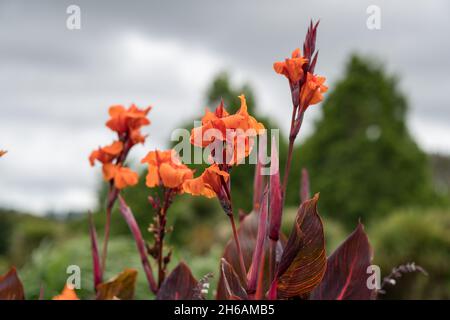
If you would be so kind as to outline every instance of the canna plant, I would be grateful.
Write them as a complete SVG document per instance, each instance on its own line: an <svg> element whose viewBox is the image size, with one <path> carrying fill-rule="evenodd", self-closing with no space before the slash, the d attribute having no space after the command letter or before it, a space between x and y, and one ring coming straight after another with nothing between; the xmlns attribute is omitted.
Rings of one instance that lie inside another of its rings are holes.
<svg viewBox="0 0 450 320"><path fill-rule="evenodd" d="M207 110L201 121L201 126L192 129L190 143L207 151L209 167L195 177L195 172L185 165L174 150L152 150L140 161L147 165L146 185L149 189L148 203L155 215L149 229L154 243L146 243L129 206L121 193L123 189L137 184L139 175L126 166L126 159L133 146L146 140L139 130L150 123L147 117L150 107L143 110L132 104L128 109L122 106L112 106L109 110L110 118L105 126L117 133L117 140L92 152L89 158L90 164L101 163L104 178L109 185L106 207L105 231L101 255L99 251L96 231L90 215L90 230L96 299L133 299L137 270L127 269L112 279L104 282L112 208L118 199L120 212L133 235L151 293L158 299L205 299L204 290L209 280L209 275L197 281L186 263L181 262L169 273L172 250L163 243L167 233L173 231L166 223L174 197L183 193L210 198L217 198L229 222L232 235L224 250L218 274L217 299L247 300L304 299L376 299L377 290L367 285L367 271L372 259L372 252L367 236L361 223L333 253L327 256L325 249L324 227L318 211L319 194L310 195L308 172L303 170L300 186L298 211L290 235L284 235L281 230L285 195L291 166L293 147L308 108L320 102L327 89L325 78L314 73L318 57L315 46L318 23L310 23L303 46L303 56L300 49L295 49L290 57L273 65L275 72L287 78L292 100L292 110L288 154L282 179L279 170L279 161L275 140L271 144L270 167L266 168L261 159L265 152L264 143L260 144L255 170L253 212L240 216L239 228L236 226L235 211L232 206L231 180L233 168L243 162L250 154L259 135L263 140L264 126L248 113L245 95L240 95L240 109L234 114L228 113L222 101L213 112ZM0 299L25 299L24 290L16 271L13 267L8 273L0 277ZM61 294L53 298L57 300L74 300L78 298L73 288L65 286ZM262 174L264 169L269 169L269 177Z"/></svg>

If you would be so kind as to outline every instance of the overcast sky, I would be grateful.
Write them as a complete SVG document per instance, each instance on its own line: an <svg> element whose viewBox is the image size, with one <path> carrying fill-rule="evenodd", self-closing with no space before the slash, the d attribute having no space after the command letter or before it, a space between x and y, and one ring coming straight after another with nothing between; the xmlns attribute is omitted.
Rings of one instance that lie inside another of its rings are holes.
<svg viewBox="0 0 450 320"><path fill-rule="evenodd" d="M104 127L108 106L119 103L127 105L134 102L142 106L153 105L150 117L153 123L145 132L149 134L148 142L132 151L136 159L154 147L164 148L172 130L181 122L201 113L204 108L204 93L212 77L221 70L228 70L237 83L248 81L254 88L261 111L279 122L282 129L287 130L290 114L290 100L286 81L272 72L272 63L283 58L301 44L310 18L321 19L318 37L320 56L316 71L328 77L330 88L339 76L350 53L355 52L372 55L387 65L388 70L400 76L400 87L408 98L410 109L408 121L411 132L423 148L430 152L450 153L450 58L450 2L446 0L417 1L330 1L121 1L115 4L110 1L0 1L0 149L10 150L0 161L0 206L30 211L40 214L50 211L85 210L95 206L100 168L90 168L87 158L93 148L110 142L114 136ZM66 29L67 8L71 3L81 7L81 30ZM368 5L378 5L381 10L381 30L369 30L366 26ZM318 116L319 106L307 116L304 133L310 131L313 119Z"/></svg>

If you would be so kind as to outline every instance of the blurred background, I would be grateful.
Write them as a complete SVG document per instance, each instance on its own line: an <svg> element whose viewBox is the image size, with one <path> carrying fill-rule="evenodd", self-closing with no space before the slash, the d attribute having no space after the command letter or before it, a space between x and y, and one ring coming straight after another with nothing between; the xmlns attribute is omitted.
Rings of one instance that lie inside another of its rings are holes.
<svg viewBox="0 0 450 320"><path fill-rule="evenodd" d="M92 295L92 272L86 211L93 211L98 234L102 235L106 186L102 181L100 167L90 168L87 158L90 151L111 141L115 136L104 127L109 105L135 103L142 107L152 105L146 143L133 149L129 165L145 174L138 162L149 150L167 148L176 143L169 138L175 128L191 128L207 106L214 108L222 97L230 111L239 107L238 94L246 93L250 111L268 127L281 129L280 156L283 169L291 113L290 94L287 81L272 71L272 62L285 59L295 47L301 47L310 19L320 19L317 46L320 52L316 72L327 77L329 90L323 103L308 109L295 152L288 189L284 228L289 231L299 203L300 169L307 168L310 174L312 192L321 192L319 211L324 218L328 253L332 252L361 219L374 249L374 263L379 265L384 277L394 266L413 261L425 268L430 275L412 274L404 277L382 297L388 299L450 299L450 293L450 77L450 45L448 41L450 2L436 0L412 4L407 1L347 1L345 6L335 1L237 1L217 2L196 0L188 2L162 1L36 1L32 2L0 0L0 149L9 151L0 161L0 275L12 265L17 265L29 298L36 298L42 284L47 298L53 296L65 285L67 265L76 264L82 268L82 298ZM219 258L229 237L229 225L216 200L179 196L169 211L169 222L176 230L168 236L168 244L174 247L174 262L185 260L197 278L211 272L217 276ZM118 213L114 213L107 275L112 276L126 267L141 267L130 232ZM251 209L254 165L241 165L233 172L232 187L234 207L248 213ZM151 191L145 187L143 175L139 186L125 191L125 197L132 208L147 240L152 241L147 230L153 213L146 200ZM79 5L81 29L73 30L66 28L67 6ZM371 30L366 24L370 4L380 8L380 29ZM149 298L144 277L140 271L138 298Z"/></svg>

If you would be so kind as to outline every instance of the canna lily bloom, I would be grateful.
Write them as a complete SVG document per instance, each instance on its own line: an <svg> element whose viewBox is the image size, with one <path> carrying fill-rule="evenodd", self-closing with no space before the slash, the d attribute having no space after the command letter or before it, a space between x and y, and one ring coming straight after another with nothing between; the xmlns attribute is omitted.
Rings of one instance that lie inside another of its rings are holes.
<svg viewBox="0 0 450 320"><path fill-rule="evenodd" d="M148 153L141 161L141 163L148 163L148 173L146 179L146 185L151 188L158 186L162 183L163 186L169 188L182 190L183 182L193 178L193 171L181 162L175 150L170 150L162 151L156 150Z"/></svg>
<svg viewBox="0 0 450 320"><path fill-rule="evenodd" d="M74 289L73 289L68 286L66 284L62 292L58 295L52 298L54 299L51 300L79 300L79 299Z"/></svg>
<svg viewBox="0 0 450 320"><path fill-rule="evenodd" d="M105 147L99 148L98 149L93 151L90 156L89 159L91 166L94 166L96 160L104 164L109 163L113 160L119 156L123 149L123 143L120 141L116 141L112 143L112 144Z"/></svg>
<svg viewBox="0 0 450 320"><path fill-rule="evenodd" d="M110 107L109 111L110 119L106 122L106 126L120 135L129 134L131 139L134 144L139 143L144 143L145 137L141 135L139 130L143 126L149 125L151 123L147 117L148 112L151 110L151 106L144 109L140 109L134 104L133 104L127 109L121 105L115 105Z"/></svg>
<svg viewBox="0 0 450 320"><path fill-rule="evenodd" d="M309 60L301 56L300 48L296 48L292 53L291 58L286 58L284 62L275 62L273 65L275 72L279 74L283 74L291 83L297 83L302 79L304 74L303 67Z"/></svg>
<svg viewBox="0 0 450 320"><path fill-rule="evenodd" d="M122 189L129 186L133 186L137 184L139 178L137 173L133 171L129 168L121 166L122 165L117 165L110 163L105 163L103 166L103 175L105 180L108 181L114 180L114 186L118 189Z"/></svg>
<svg viewBox="0 0 450 320"><path fill-rule="evenodd" d="M8 151L2 150L0 150L0 157L4 156L7 152Z"/></svg>
<svg viewBox="0 0 450 320"><path fill-rule="evenodd" d="M325 93L328 89L328 87L324 85L326 78L320 76L314 75L309 72L308 71L306 81L302 87L300 95L300 106L302 110L306 110L309 105L313 105L318 103L324 99L322 93Z"/></svg>
<svg viewBox="0 0 450 320"><path fill-rule="evenodd" d="M229 178L229 174L226 172L221 170L217 164L214 164L209 167L198 177L193 179L189 179L184 182L182 187L185 192L195 196L204 196L208 198L212 198L222 193L222 182L228 183Z"/></svg>
<svg viewBox="0 0 450 320"><path fill-rule="evenodd" d="M246 99L244 95L240 95L241 107L235 114L231 115L226 111L222 102L216 109L214 113L207 110L202 119L202 126L193 128L191 132L191 143L196 146L205 147L209 145L217 139L221 141L227 141L227 134L232 136L235 131L239 130L249 137L261 134L264 129L264 125L260 123L253 117L249 115L247 108Z"/></svg>

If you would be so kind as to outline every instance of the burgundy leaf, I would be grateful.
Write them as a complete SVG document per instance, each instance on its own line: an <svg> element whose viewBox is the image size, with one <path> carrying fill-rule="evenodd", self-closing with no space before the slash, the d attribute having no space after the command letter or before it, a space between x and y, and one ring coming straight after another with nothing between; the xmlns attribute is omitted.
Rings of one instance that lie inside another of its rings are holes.
<svg viewBox="0 0 450 320"><path fill-rule="evenodd" d="M373 298L375 294L375 290L368 289L366 282L369 275L366 273L369 265L371 265L372 255L372 250L363 226L360 222L357 227L353 232L336 250L328 259L326 273L320 285L311 293L311 299L320 300L354 300L369 299Z"/></svg>
<svg viewBox="0 0 450 320"><path fill-rule="evenodd" d="M159 300L195 300L198 283L192 274L190 269L184 262L180 262L178 265L163 282L158 292L156 299Z"/></svg>
<svg viewBox="0 0 450 320"><path fill-rule="evenodd" d="M241 222L238 229L238 236L240 240L244 261L247 270L249 270L252 260L253 253L255 248L258 230L259 214L255 212L250 212ZM232 266L234 270L240 270L240 265L234 240L230 239L225 248L223 258ZM220 275L218 284L216 297L220 300L227 299L222 275ZM277 243L277 256L281 256L282 247L285 240L283 235L281 233L280 239ZM269 277L269 271L267 267L264 271L264 287L268 288L270 284ZM264 246L266 261L267 263L269 246L268 242L267 240ZM241 284L244 288L246 285L246 278L238 274L241 280Z"/></svg>
<svg viewBox="0 0 450 320"><path fill-rule="evenodd" d="M301 181L301 188L300 195L301 203L302 203L310 198L310 188L309 175L307 169L303 168L302 170Z"/></svg>
<svg viewBox="0 0 450 320"><path fill-rule="evenodd" d="M268 196L266 191L264 196L263 203L260 209L259 219L259 223L256 242L255 249L253 253L252 262L248 272L247 279L247 284L248 292L253 293L256 291L259 270L259 266L265 262L260 260L264 258L264 250L265 240L267 236L267 226L268 204Z"/></svg>
<svg viewBox="0 0 450 320"><path fill-rule="evenodd" d="M17 274L15 266L13 267L5 274L0 276L0 300L24 300L25 298L23 286Z"/></svg>
<svg viewBox="0 0 450 320"><path fill-rule="evenodd" d="M275 241L279 240L279 234L281 225L283 204L282 191L280 180L279 161L275 139L272 140L271 157L270 180L270 217L269 238Z"/></svg>
<svg viewBox="0 0 450 320"><path fill-rule="evenodd" d="M132 300L134 296L136 282L137 276L137 270L133 269L125 269L125 270L112 279L106 282L100 284L96 287L97 291L97 300L111 300L115 299L126 300Z"/></svg>
<svg viewBox="0 0 450 320"><path fill-rule="evenodd" d="M294 226L282 256L277 271L277 278L278 284L277 289L279 298L303 297L308 294L320 283L325 272L326 264L326 259L324 235L322 222L317 211L318 193L313 198L304 202L300 207L295 221Z"/></svg>
<svg viewBox="0 0 450 320"><path fill-rule="evenodd" d="M91 212L89 212L89 227L90 233L91 247L93 263L94 290L95 289L96 289L98 285L102 282L102 272L100 264L97 241L97 236L96 231Z"/></svg>
<svg viewBox="0 0 450 320"><path fill-rule="evenodd" d="M241 284L240 280L233 267L223 258L221 260L221 276L223 280L224 290L225 294L224 298L228 300L234 300L239 299L244 300L248 298L246 291Z"/></svg>
<svg viewBox="0 0 450 320"><path fill-rule="evenodd" d="M267 139L265 135L261 135L259 139L258 150L257 162L255 168L254 182L253 203L253 210L258 211L264 189L264 183L265 177L262 173L263 167L263 158L265 155L266 151Z"/></svg>
<svg viewBox="0 0 450 320"><path fill-rule="evenodd" d="M277 286L278 284L277 279L274 279L270 288L268 292L268 299L271 300L277 300Z"/></svg>
<svg viewBox="0 0 450 320"><path fill-rule="evenodd" d="M120 212L121 212L133 235L136 243L137 248L139 252L144 271L146 275L149 285L151 291L155 293L157 292L157 286L153 276L152 269L147 256L145 243L140 230L135 219L133 214L130 209L125 202L123 198L119 195L120 208Z"/></svg>
<svg viewBox="0 0 450 320"><path fill-rule="evenodd" d="M309 72L312 74L314 74L315 67L317 62L318 56L319 51L317 51L312 59L312 62L310 63Z"/></svg>
<svg viewBox="0 0 450 320"><path fill-rule="evenodd" d="M265 294L264 278L265 258L265 252L263 249L260 259L257 284L256 289L256 291L254 296L254 300L261 300L264 298Z"/></svg>

